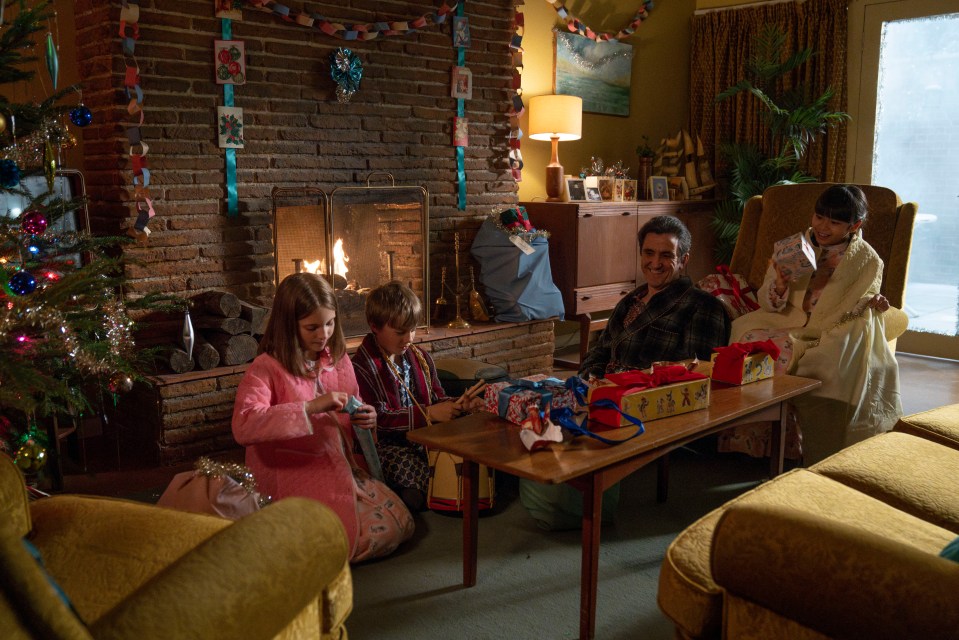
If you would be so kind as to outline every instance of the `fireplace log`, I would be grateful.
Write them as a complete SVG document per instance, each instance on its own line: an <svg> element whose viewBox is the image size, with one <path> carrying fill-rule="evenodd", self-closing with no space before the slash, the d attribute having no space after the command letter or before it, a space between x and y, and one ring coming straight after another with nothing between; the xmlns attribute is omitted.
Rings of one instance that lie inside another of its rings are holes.
<svg viewBox="0 0 959 640"><path fill-rule="evenodd" d="M252 332L251 322L238 317L228 317L206 316L201 315L193 319L193 327L200 329L212 329L233 335L240 334L248 334Z"/></svg>
<svg viewBox="0 0 959 640"><path fill-rule="evenodd" d="M195 337L195 341L193 353L196 364L200 370L209 370L218 366L220 362L220 355L216 348L201 334L198 333Z"/></svg>
<svg viewBox="0 0 959 640"><path fill-rule="evenodd" d="M169 351L160 357L174 373L185 373L193 370L194 366L193 360L186 351L172 346Z"/></svg>
<svg viewBox="0 0 959 640"><path fill-rule="evenodd" d="M240 313L240 301L238 297L232 293L221 291L206 291L191 297L191 301L194 309L221 317L234 318L239 317Z"/></svg>
<svg viewBox="0 0 959 640"><path fill-rule="evenodd" d="M258 346L258 341L248 334L229 335L217 332L206 335L209 342L220 353L220 364L224 366L232 366L248 362L256 357Z"/></svg>
<svg viewBox="0 0 959 640"><path fill-rule="evenodd" d="M240 301L240 318L250 322L253 335L263 335L268 320L270 309L266 307L255 305L244 301Z"/></svg>

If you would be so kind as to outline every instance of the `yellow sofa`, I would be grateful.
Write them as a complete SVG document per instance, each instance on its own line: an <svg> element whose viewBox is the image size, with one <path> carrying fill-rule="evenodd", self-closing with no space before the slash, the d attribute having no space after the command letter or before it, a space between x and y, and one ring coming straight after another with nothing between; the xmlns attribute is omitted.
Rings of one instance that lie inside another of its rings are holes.
<svg viewBox="0 0 959 640"><path fill-rule="evenodd" d="M956 638L959 633L959 609L954 601L959 589L959 563L939 557L941 550L959 535L959 404L903 417L893 430L855 444L806 469L797 469L782 475L733 500L689 526L671 543L661 568L658 593L658 606L675 624L676 638L820 639L825 638Z"/></svg>
<svg viewBox="0 0 959 640"><path fill-rule="evenodd" d="M344 622L353 605L346 535L336 514L318 502L293 498L280 501L235 523L216 517L175 511L130 501L88 496L60 495L29 502L21 473L7 456L0 454L0 638L7 640L34 639L213 639L298 638L346 640ZM25 538L41 553L42 568L24 544ZM57 594L51 580L65 592L73 611Z"/></svg>

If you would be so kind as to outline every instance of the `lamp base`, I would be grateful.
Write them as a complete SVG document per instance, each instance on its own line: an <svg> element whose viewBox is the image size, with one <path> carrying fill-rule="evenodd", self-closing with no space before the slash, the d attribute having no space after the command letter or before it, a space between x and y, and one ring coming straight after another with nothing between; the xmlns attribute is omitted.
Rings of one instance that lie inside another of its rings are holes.
<svg viewBox="0 0 959 640"><path fill-rule="evenodd" d="M563 178L564 174L562 165L548 165L546 168L546 181L545 183L547 195L547 202L560 202L564 201L564 183Z"/></svg>

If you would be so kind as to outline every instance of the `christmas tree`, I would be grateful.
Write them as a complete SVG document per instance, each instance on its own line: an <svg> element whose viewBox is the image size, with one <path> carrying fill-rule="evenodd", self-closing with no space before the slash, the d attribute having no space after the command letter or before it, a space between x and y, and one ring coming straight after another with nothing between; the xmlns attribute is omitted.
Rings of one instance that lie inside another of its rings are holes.
<svg viewBox="0 0 959 640"><path fill-rule="evenodd" d="M88 232L85 200L65 191L64 172L59 170L59 151L76 142L66 118L77 128L91 123L92 112L82 104L78 87L57 88L57 44L47 26L52 16L50 0L29 3L22 1L6 10L16 16L0 16L0 199L0 430L0 445L27 474L42 469L50 443L42 421L54 415L79 416L97 406L101 392L119 394L130 388L151 355L134 351L132 308L157 306L155 299L125 301L122 294L123 275L122 252L115 250L122 239L94 237ZM47 74L42 85L54 87L50 95L40 103L15 103L8 100L9 91L18 96L17 83L29 82L36 72Z"/></svg>

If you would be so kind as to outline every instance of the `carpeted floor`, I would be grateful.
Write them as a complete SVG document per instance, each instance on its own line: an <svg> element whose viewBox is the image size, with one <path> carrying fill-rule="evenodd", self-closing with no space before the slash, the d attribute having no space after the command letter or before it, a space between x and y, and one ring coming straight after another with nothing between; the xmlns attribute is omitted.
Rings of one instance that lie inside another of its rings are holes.
<svg viewBox="0 0 959 640"><path fill-rule="evenodd" d="M493 512L481 518L479 525L479 560L477 586L467 589L462 586L462 519L430 512L417 515L417 532L414 539L389 559L354 567L354 611L347 624L351 640L432 638L497 639L557 639L578 637L581 552L579 531L550 532L539 529L518 499L515 478L499 478L498 502ZM683 528L715 507L758 484L764 477L766 462L738 456L706 454L684 448L672 454L670 494L667 503L657 504L655 464L623 480L616 522L603 528L600 555L596 637L606 639L672 639L672 626L656 606L657 578L666 547Z"/></svg>

